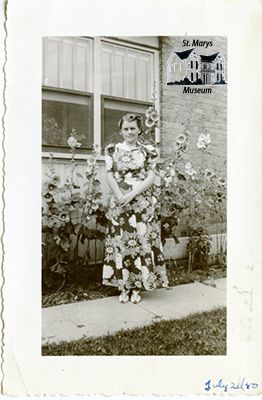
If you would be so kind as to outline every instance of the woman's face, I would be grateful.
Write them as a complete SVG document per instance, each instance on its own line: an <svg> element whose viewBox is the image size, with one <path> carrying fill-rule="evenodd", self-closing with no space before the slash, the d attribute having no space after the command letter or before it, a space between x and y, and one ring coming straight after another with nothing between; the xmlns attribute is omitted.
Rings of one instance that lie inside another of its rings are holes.
<svg viewBox="0 0 262 400"><path fill-rule="evenodd" d="M122 125L121 132L124 140L127 144L131 145L136 144L138 136L140 132L136 121L130 121L132 122L124 121Z"/></svg>

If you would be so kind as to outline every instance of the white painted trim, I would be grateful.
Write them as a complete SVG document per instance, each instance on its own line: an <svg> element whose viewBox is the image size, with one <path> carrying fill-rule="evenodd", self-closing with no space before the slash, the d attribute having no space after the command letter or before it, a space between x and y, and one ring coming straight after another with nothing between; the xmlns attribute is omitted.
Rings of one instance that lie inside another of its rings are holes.
<svg viewBox="0 0 262 400"><path fill-rule="evenodd" d="M50 152L42 152L42 159L45 160L49 159L51 153L53 156L54 161L56 159L66 160L71 159L72 156L69 153L57 152L50 151ZM91 152L90 154L86 153L88 154L75 154L74 159L77 160L81 160L85 161L92 156ZM101 156L96 156L96 160L99 161L105 161L105 156L99 155Z"/></svg>
<svg viewBox="0 0 262 400"><path fill-rule="evenodd" d="M153 53L158 50L156 50L149 47L136 44L134 44L120 40L120 39L118 40L101 36L101 37L98 38L103 42L107 42L111 44L118 45L122 47L125 46L125 47L143 51L151 53Z"/></svg>
<svg viewBox="0 0 262 400"><path fill-rule="evenodd" d="M159 36L114 36L113 38L117 40L120 40L129 43L138 44L136 45L145 46L154 49L158 50L160 46L159 40Z"/></svg>
<svg viewBox="0 0 262 400"><path fill-rule="evenodd" d="M180 243L176 244L174 240L175 239L170 238L166 239L166 242L164 246L164 254L166 259L177 259L186 258L188 255L188 251L187 246L189 239L189 237L178 237ZM227 242L227 238L226 233L222 233L220 234L213 234L209 235L209 236L211 240L211 244L210 255L213 255L217 253L217 248L219 244L223 244L223 250L226 251Z"/></svg>
<svg viewBox="0 0 262 400"><path fill-rule="evenodd" d="M46 51L46 42L45 38L42 38L42 77L41 82L42 80L42 86L46 85L45 84L45 80L44 79L46 75L46 66L47 58L45 57Z"/></svg>
<svg viewBox="0 0 262 400"><path fill-rule="evenodd" d="M140 53L138 53L138 55L136 59L136 74L138 77L138 81L137 79L138 85L136 87L136 95L139 100L141 100L141 69L140 57Z"/></svg>
<svg viewBox="0 0 262 400"><path fill-rule="evenodd" d="M67 153L59 152L54 152L50 151L50 152L45 152L43 151L41 156L43 160L45 160L49 159L50 155L51 152L53 156L53 157L54 160L58 159L65 160L71 159L71 154ZM74 159L77 160L81 160L85 161L92 156L91 152L90 154L86 153L88 154L75 154ZM101 162L105 162L105 157L104 155L100 155L95 157L97 161ZM157 164L160 164L164 162L164 159L159 158L157 162Z"/></svg>
<svg viewBox="0 0 262 400"><path fill-rule="evenodd" d="M156 109L159 115L159 119L160 117L160 79L159 75L160 73L159 56L159 52L157 51L155 51L154 56L154 62L153 77L155 81L156 97ZM155 132L155 136L156 142L160 144L161 140L161 133L160 128L156 128Z"/></svg>
<svg viewBox="0 0 262 400"><path fill-rule="evenodd" d="M96 37L94 39L94 54L93 61L94 59L93 68L93 72L94 76L93 83L94 81L93 88L94 90L93 95L94 93L93 102L94 100L93 108L93 112L94 132L93 136L94 144L101 148L101 95L102 91L101 76L101 57L102 59L101 50L101 42L100 38Z"/></svg>
<svg viewBox="0 0 262 400"><path fill-rule="evenodd" d="M75 40L73 41L72 50L73 55L72 60L72 82L73 90L76 90L76 84L75 69L75 65L73 61L75 58L76 60L77 53L76 42ZM85 90L87 86L86 87L86 82L85 85Z"/></svg>

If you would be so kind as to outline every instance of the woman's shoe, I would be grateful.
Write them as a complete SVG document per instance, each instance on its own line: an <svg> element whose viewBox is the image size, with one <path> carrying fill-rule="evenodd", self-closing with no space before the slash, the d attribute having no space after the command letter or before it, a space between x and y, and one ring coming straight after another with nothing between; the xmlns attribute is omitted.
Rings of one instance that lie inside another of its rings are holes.
<svg viewBox="0 0 262 400"><path fill-rule="evenodd" d="M172 289L171 288L168 283L163 283L162 286L162 288L164 288L168 290Z"/></svg>
<svg viewBox="0 0 262 400"><path fill-rule="evenodd" d="M131 299L130 299L132 303L136 304L140 302L142 299L139 293L139 291L135 290L132 291Z"/></svg>
<svg viewBox="0 0 262 400"><path fill-rule="evenodd" d="M125 303L129 301L129 291L127 291L123 290L120 295L119 298L120 303Z"/></svg>

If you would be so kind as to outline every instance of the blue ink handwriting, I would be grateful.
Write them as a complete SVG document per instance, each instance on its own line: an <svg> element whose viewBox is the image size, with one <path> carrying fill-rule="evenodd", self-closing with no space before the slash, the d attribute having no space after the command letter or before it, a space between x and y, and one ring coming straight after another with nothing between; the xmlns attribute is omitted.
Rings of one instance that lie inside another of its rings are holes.
<svg viewBox="0 0 262 400"><path fill-rule="evenodd" d="M210 378L206 383L205 381L205 385L204 390L208 392L209 391L213 388L216 389L222 389L225 391L223 392L228 392L230 390L240 390L245 391L258 388L258 383L250 382L244 377L245 378L242 378L241 382L236 382L238 383L232 382L228 383L223 381L223 379L219 379L217 382L213 382Z"/></svg>

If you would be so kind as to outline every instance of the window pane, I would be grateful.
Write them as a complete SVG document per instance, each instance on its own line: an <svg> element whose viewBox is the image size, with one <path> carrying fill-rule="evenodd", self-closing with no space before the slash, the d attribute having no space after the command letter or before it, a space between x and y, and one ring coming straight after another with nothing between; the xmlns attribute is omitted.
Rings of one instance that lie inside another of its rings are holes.
<svg viewBox="0 0 262 400"><path fill-rule="evenodd" d="M117 49L115 50L114 59L114 75L113 73L114 79L113 78L114 88L114 96L121 97L125 97L125 86L124 88L125 81L124 83L125 74L124 69L125 71L125 64L124 66L125 60L125 52Z"/></svg>
<svg viewBox="0 0 262 400"><path fill-rule="evenodd" d="M112 83L111 85L112 78L111 80L112 72L112 56L111 47L109 46L104 45L102 49L102 87L103 93L111 94L112 92Z"/></svg>
<svg viewBox="0 0 262 400"><path fill-rule="evenodd" d="M102 87L102 93L105 95L144 101L150 101L151 99L153 86L153 73L154 57L153 52L129 48L126 46L115 45L115 44L102 43L102 72L103 76Z"/></svg>
<svg viewBox="0 0 262 400"><path fill-rule="evenodd" d="M61 43L61 47L60 68L60 86L64 88L74 88L73 77L73 47L74 43L73 40L68 40L64 39Z"/></svg>
<svg viewBox="0 0 262 400"><path fill-rule="evenodd" d="M137 99L137 84L136 86L138 72L137 74L137 60L136 53L134 52L129 51L127 61L127 72L126 70L127 78L127 97L135 99L136 97Z"/></svg>
<svg viewBox="0 0 262 400"><path fill-rule="evenodd" d="M83 91L93 92L93 53L92 42L91 40L87 41L86 39L78 39L75 43L75 47L74 70L74 75L75 89Z"/></svg>
<svg viewBox="0 0 262 400"><path fill-rule="evenodd" d="M116 143L123 140L122 139L119 133L118 122L122 116L129 112L133 112L142 116L144 122L144 115L147 108L149 107L150 103L140 104L122 101L122 102L117 100L111 99L104 99L104 106L103 135L103 148L110 143Z"/></svg>
<svg viewBox="0 0 262 400"><path fill-rule="evenodd" d="M58 40L54 38L45 38L43 44L43 85L50 86L54 86L58 87L59 86L58 77L58 64L59 44L59 40Z"/></svg>
<svg viewBox="0 0 262 400"><path fill-rule="evenodd" d="M88 38L68 37L49 37L43 39L43 85L52 87L79 90L86 92L93 92L93 40Z"/></svg>
<svg viewBox="0 0 262 400"><path fill-rule="evenodd" d="M141 88L140 97L141 100L146 100L150 98L152 90L152 81L151 70L150 59L151 58L147 57L142 56L144 57L140 57L140 83L139 87Z"/></svg>
<svg viewBox="0 0 262 400"><path fill-rule="evenodd" d="M90 98L88 97L84 98L85 103L83 105L83 96L81 96L81 101L72 102L67 99L60 101L47 99L43 99L42 104L42 144L50 146L61 146L68 147L67 140L72 130L75 129L77 133L79 140L82 144L82 147L90 147L90 139L91 134L90 129Z"/></svg>

